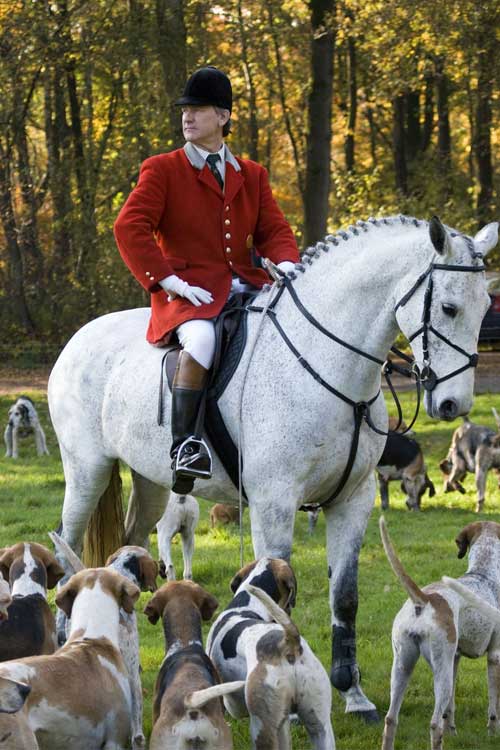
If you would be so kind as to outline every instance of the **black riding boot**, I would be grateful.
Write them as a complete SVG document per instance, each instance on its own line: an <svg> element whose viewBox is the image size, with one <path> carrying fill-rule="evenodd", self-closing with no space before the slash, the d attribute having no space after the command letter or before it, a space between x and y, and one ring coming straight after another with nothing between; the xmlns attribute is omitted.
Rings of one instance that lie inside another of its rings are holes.
<svg viewBox="0 0 500 750"><path fill-rule="evenodd" d="M170 454L172 458L173 481L172 490L179 494L186 494L192 490L195 478L211 478L211 457L205 442L194 435L199 410L208 373L189 353L183 350L179 356L172 386L172 412L171 416L172 444Z"/></svg>

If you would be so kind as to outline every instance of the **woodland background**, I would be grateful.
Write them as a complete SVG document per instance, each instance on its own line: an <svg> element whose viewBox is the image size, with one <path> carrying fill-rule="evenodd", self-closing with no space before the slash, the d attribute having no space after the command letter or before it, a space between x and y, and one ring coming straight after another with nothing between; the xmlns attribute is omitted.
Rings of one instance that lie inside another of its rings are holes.
<svg viewBox="0 0 500 750"><path fill-rule="evenodd" d="M343 0L231 0L219 4L187 0L0 0L0 357L26 364L52 361L69 336L88 320L105 312L147 304L147 299L120 259L111 231L115 217L137 178L140 162L150 155L182 145L179 112L174 105L190 72L204 64L215 64L230 75L234 93L233 130L228 143L236 154L259 160L269 170L275 194L296 233L300 248L319 239L327 232L371 215L406 213L429 219L435 212L448 224L471 234L488 221L498 219L499 101L499 4L494 0ZM489 261L491 269L500 269L498 250Z"/></svg>

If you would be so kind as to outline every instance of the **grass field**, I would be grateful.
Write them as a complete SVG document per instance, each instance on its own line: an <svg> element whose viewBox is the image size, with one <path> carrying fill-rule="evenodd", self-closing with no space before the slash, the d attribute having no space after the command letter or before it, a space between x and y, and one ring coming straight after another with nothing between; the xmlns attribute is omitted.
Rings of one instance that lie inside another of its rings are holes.
<svg viewBox="0 0 500 750"><path fill-rule="evenodd" d="M432 422L422 412L416 428L437 493L431 501L425 495L421 514L406 511L398 483L391 484L391 507L386 517L393 540L409 573L422 585L446 574L456 577L466 570L466 560L457 560L454 538L464 525L479 518L474 514L475 494L473 476L466 478L467 495L443 494L438 461L446 455L452 431L460 422L449 424ZM64 479L54 434L50 427L45 396L39 392L29 393L37 402L51 453L50 457L37 458L32 440L22 442L19 460L0 459L0 546L31 540L50 545L46 531L56 528L59 521L64 489ZM361 552L359 581L358 654L366 694L376 703L382 717L388 706L392 655L390 638L392 621L406 597L391 571L382 549L378 532L379 502L378 498ZM320 518L314 537L308 536L306 514L298 514L292 562L298 579L298 598L294 618L300 629L326 667L330 665L330 621L324 540L324 521ZM231 598L228 583L239 567L239 538L237 528L211 531L208 521L209 503L200 501L201 517L197 532L194 566L194 578L218 598L222 608ZM487 709L486 662L484 658L478 661L463 660L460 668L457 693L457 737L446 737L446 748L477 750L498 747L499 738L489 738L486 731ZM410 685L401 713L396 746L398 750L423 750L429 746L428 728L433 706L433 689L430 669L420 660ZM163 636L160 625L151 626L141 612L150 595L144 593L137 608L139 614L145 707L145 730L150 733L151 698L156 674L163 656ZM334 694L333 721L338 750L369 750L380 746L382 724L368 726L344 714L341 697ZM500 395L477 396L471 418L494 427L491 405L500 410ZM488 480L486 507L482 518L500 521L500 494L492 474ZM247 720L233 723L234 750L250 749ZM305 750L310 746L301 727L293 729L294 749ZM248 521L245 516L244 533L245 562L253 558ZM412 412L413 396L405 393L402 398L406 416ZM4 416L15 397L1 396L0 411ZM180 543L174 546L178 573L182 570ZM124 468L122 475L126 489L129 485L128 472ZM153 549L156 554L156 540L153 536Z"/></svg>

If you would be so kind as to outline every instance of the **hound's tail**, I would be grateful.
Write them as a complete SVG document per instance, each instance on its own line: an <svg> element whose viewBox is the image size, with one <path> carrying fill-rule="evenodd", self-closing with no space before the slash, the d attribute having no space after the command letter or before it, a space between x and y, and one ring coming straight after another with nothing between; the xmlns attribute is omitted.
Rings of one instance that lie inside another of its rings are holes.
<svg viewBox="0 0 500 750"><path fill-rule="evenodd" d="M413 603L420 606L425 606L429 600L428 596L422 591L406 572L396 553L389 536L384 517L382 515L379 520L379 527L384 549L390 564L396 576L406 590Z"/></svg>
<svg viewBox="0 0 500 750"><path fill-rule="evenodd" d="M286 612L263 590L252 585L248 585L246 590L261 601L267 609L272 618L285 629L285 640L286 644L292 651L291 655L296 655L300 648L300 635L297 627Z"/></svg>
<svg viewBox="0 0 500 750"><path fill-rule="evenodd" d="M460 595L472 606L479 610L484 616L488 618L494 623L500 625L500 609L492 606L482 598L454 578L443 576L441 581Z"/></svg>
<svg viewBox="0 0 500 750"><path fill-rule="evenodd" d="M211 700L222 697L235 691L243 689L246 681L242 680L217 685L204 689L196 691L185 697L184 704L186 709L192 709L201 707Z"/></svg>
<svg viewBox="0 0 500 750"><path fill-rule="evenodd" d="M497 411L493 406L492 409L493 414L497 427L497 428L500 432L500 416Z"/></svg>
<svg viewBox="0 0 500 750"><path fill-rule="evenodd" d="M68 544L55 531L49 531L48 535L53 543L55 548L66 560L75 573L85 569L85 567L80 559Z"/></svg>

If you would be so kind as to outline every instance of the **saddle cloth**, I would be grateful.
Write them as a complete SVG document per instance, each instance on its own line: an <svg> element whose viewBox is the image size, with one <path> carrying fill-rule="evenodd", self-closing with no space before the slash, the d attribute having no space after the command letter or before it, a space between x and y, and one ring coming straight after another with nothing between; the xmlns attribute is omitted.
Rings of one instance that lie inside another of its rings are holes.
<svg viewBox="0 0 500 750"><path fill-rule="evenodd" d="M245 293L235 295L229 300L216 320L216 350L207 392L204 420L204 429L209 440L235 487L239 489L238 454L237 448L228 431L218 407L218 402L234 374L240 361L247 339L247 306L251 304L257 293ZM168 386L171 392L177 361L181 348L178 343L172 343L166 349L162 362L162 375L160 383L159 408L159 422L162 414L163 367L167 376ZM243 487L242 488L243 497L247 498Z"/></svg>

